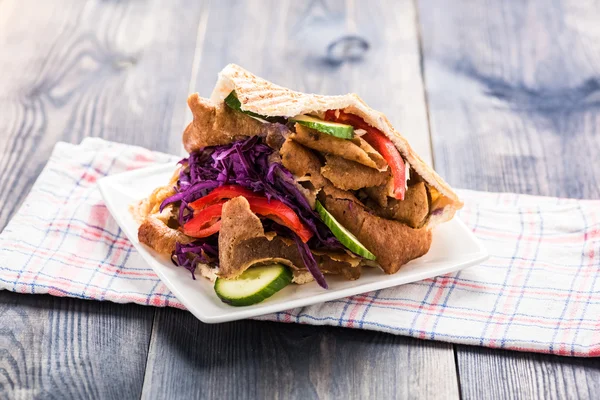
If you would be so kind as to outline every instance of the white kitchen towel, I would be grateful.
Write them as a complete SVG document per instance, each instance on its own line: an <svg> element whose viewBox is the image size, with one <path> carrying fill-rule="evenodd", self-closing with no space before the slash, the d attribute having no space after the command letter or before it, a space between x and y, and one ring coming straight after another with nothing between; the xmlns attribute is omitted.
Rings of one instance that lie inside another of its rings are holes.
<svg viewBox="0 0 600 400"><path fill-rule="evenodd" d="M487 193L462 190L458 192L466 204L458 215L472 230L490 252L490 259L479 265L454 273L405 285L260 317L260 319L375 330L427 339L493 347L583 357L600 356L600 201L563 199L503 193ZM177 158L141 148L90 138L77 145L57 143L48 163L19 210L0 235L0 288L22 293L57 295L122 303L131 302L145 305L183 307L135 251L104 205L96 183L101 177L158 163L171 162Z"/></svg>

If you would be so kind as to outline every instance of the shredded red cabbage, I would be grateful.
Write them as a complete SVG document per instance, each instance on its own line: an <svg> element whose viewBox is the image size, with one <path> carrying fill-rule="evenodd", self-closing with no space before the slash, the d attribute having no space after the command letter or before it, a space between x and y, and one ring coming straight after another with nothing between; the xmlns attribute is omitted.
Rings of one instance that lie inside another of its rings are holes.
<svg viewBox="0 0 600 400"><path fill-rule="evenodd" d="M273 198L279 200L294 210L302 221L314 234L308 245L302 244L303 250L299 248L307 267L321 286L326 287L324 279L308 247L315 249L342 249L343 247L327 227L319 218L317 213L312 210L307 200L297 187L292 174L279 163L268 161L274 151L263 142L263 138L256 136L225 145L208 147L190 154L189 157L180 161L183 166L181 170L175 195L171 196L164 200L160 207L161 211L169 204L175 203L179 206L178 221L181 226L191 219L192 213L188 204L206 195L215 188L227 184L236 184L253 191L262 193L269 199ZM175 252L176 259L187 260L181 255L187 250L180 246Z"/></svg>
<svg viewBox="0 0 600 400"><path fill-rule="evenodd" d="M315 258L308 245L301 240L295 233L288 228L270 220L262 219L264 229L267 231L271 231L282 237L290 238L294 241L305 266L319 285L325 289L328 289L328 285L322 272L319 268Z"/></svg>
<svg viewBox="0 0 600 400"><path fill-rule="evenodd" d="M319 268L317 263L312 252L307 244L303 242L295 233L293 236L293 238L296 244L301 257L306 267L311 274L314 278L317 283L324 289L328 289L328 285L322 272Z"/></svg>
<svg viewBox="0 0 600 400"><path fill-rule="evenodd" d="M202 241L198 241L188 244L184 244L176 243L176 248L172 255L172 260L175 265L183 267L190 271L194 280L195 280L195 269L199 262L209 265L218 266L218 244L215 237Z"/></svg>

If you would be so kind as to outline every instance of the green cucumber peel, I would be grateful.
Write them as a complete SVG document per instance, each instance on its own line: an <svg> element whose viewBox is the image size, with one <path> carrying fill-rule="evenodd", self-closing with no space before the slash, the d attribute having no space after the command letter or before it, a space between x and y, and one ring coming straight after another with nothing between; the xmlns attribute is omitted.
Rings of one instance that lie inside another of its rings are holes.
<svg viewBox="0 0 600 400"><path fill-rule="evenodd" d="M315 117L305 115L301 115L296 117L290 118L290 120L299 124L326 134L342 139L350 139L354 138L354 126L339 123L321 120Z"/></svg>
<svg viewBox="0 0 600 400"><path fill-rule="evenodd" d="M232 91L224 100L226 105L232 109L238 111L255 118L265 121L275 123L275 122L282 123L286 123L285 118L281 117L276 117L266 116L260 115L250 111L242 110L241 103L237 97L235 91Z"/></svg>
<svg viewBox="0 0 600 400"><path fill-rule="evenodd" d="M242 273L239 277L232 279L217 278L214 287L215 292L222 301L233 306L246 306L259 303L270 297L291 283L293 278L291 270L281 264L271 264L251 267Z"/></svg>
<svg viewBox="0 0 600 400"><path fill-rule="evenodd" d="M338 222L324 207L317 199L315 208L321 219L330 229L336 238L347 248L354 253L369 260L376 260L376 256L372 253L349 231Z"/></svg>

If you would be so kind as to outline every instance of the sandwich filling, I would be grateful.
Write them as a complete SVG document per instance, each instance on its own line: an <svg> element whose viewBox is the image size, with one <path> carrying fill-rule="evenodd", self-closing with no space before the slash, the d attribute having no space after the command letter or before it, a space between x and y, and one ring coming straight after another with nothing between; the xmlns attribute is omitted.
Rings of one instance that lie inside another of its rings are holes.
<svg viewBox="0 0 600 400"><path fill-rule="evenodd" d="M431 230L426 226L440 194L414 171L387 137L359 117L343 110L330 110L319 115L307 115L290 118L249 115L237 107L233 91L224 102L216 105L193 94L187 101L195 117L184 133L184 145L190 156L180 161L178 170L169 184L158 189L136 208L141 215L139 240L162 253L170 253L174 263L195 273L201 265L201 274L209 278L236 279L252 266L276 263L286 266L292 271L294 283L303 283L314 280L323 287L328 287L324 275L338 275L351 280L359 278L363 267L380 267L387 275L397 272L401 266L427 252L431 243ZM158 229L161 224L169 228Z"/></svg>

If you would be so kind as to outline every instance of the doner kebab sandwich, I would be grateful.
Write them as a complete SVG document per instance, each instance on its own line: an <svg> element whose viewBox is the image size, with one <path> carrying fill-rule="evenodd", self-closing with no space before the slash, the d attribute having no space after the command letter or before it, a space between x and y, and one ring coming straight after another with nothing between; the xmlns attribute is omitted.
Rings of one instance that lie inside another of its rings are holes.
<svg viewBox="0 0 600 400"><path fill-rule="evenodd" d="M221 71L209 100L192 93L187 100L194 119L183 132L183 145L190 156L180 161L171 180L155 190L149 197L132 206L132 212L140 224L138 233L139 241L159 253L168 254L176 265L214 281L217 295L230 305L247 305L259 302L291 283L302 284L313 281L327 290L326 275L337 275L349 280L360 279L362 268L379 268L384 274L394 274L406 263L427 253L432 241L432 227L451 219L462 203L446 182L416 154L383 114L370 108L355 94L328 96L301 93L275 85L231 63Z"/></svg>

